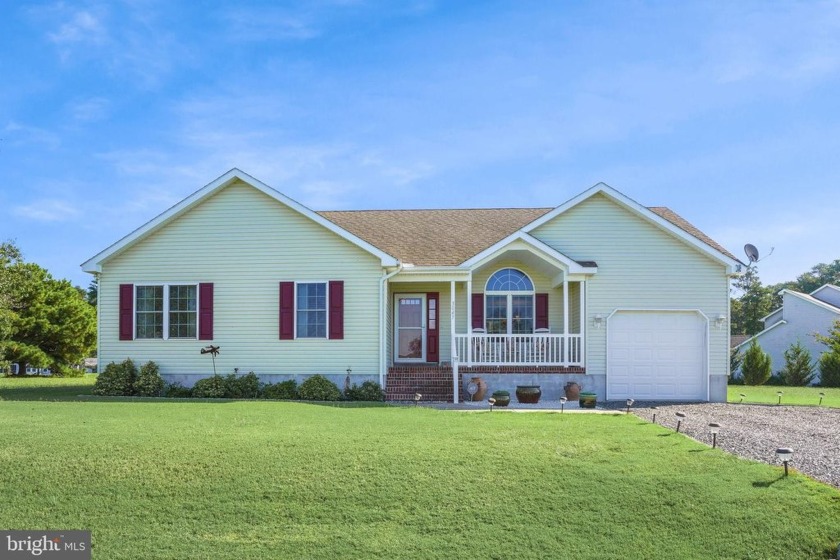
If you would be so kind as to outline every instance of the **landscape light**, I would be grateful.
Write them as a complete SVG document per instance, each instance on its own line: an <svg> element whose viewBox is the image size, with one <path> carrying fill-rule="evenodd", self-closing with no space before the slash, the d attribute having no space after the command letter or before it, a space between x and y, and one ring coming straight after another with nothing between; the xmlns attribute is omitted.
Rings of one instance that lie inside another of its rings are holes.
<svg viewBox="0 0 840 560"><path fill-rule="evenodd" d="M565 404L567 402L567 398L564 396L565 397L560 397L559 402L560 400L561 408L561 413L563 413Z"/></svg>
<svg viewBox="0 0 840 560"><path fill-rule="evenodd" d="M788 464L792 459L794 453L793 449L789 448L778 448L776 451L777 457L783 462L784 466L785 476L788 476Z"/></svg>
<svg viewBox="0 0 840 560"><path fill-rule="evenodd" d="M415 406L417 406L422 398L422 394L416 392L414 396Z"/></svg>
<svg viewBox="0 0 840 560"><path fill-rule="evenodd" d="M739 393L740 399L739 404L742 404L745 397L747 396L743 393Z"/></svg>
<svg viewBox="0 0 840 560"><path fill-rule="evenodd" d="M495 407L496 399L494 398L490 398L489 397L488 402L490 406L490 412L492 412L494 405Z"/></svg>
<svg viewBox="0 0 840 560"><path fill-rule="evenodd" d="M823 399L825 395L824 392L820 392L819 395L819 401L818 406L821 406Z"/></svg>
<svg viewBox="0 0 840 560"><path fill-rule="evenodd" d="M782 391L778 391L777 393L778 399L777 405L780 405L781 401L781 400L783 393Z"/></svg>
<svg viewBox="0 0 840 560"><path fill-rule="evenodd" d="M713 438L713 449L716 448L716 437L719 432L721 427L720 424L716 423L711 423L707 426L709 426L709 430Z"/></svg>
<svg viewBox="0 0 840 560"><path fill-rule="evenodd" d="M629 397L626 401L626 404L627 408L626 412L628 415L630 411L630 407L635 403L634 399L630 398Z"/></svg>
<svg viewBox="0 0 840 560"><path fill-rule="evenodd" d="M652 406L650 407L653 412L653 423L656 423L656 418L658 407L656 406Z"/></svg>
<svg viewBox="0 0 840 560"><path fill-rule="evenodd" d="M679 433L680 431L681 423L684 418L686 418L686 414L682 412L676 412L675 414L678 419L677 421L677 425L676 432Z"/></svg>

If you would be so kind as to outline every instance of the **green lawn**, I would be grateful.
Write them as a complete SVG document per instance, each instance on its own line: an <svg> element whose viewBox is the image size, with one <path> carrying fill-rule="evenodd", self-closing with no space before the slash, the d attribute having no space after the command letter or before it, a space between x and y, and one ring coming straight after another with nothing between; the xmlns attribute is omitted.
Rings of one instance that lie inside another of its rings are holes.
<svg viewBox="0 0 840 560"><path fill-rule="evenodd" d="M7 400L39 397L39 390L22 389L41 380L2 380L0 390L0 474L0 528L92 529L94 558L175 558L551 558L833 558L840 538L840 491L795 473L783 479L780 468L740 460L631 415L604 415L442 411L409 407L346 408L279 402L106 402L89 397L76 401ZM59 390L60 382L51 381L44 390L61 399L84 386Z"/></svg>
<svg viewBox="0 0 840 560"><path fill-rule="evenodd" d="M759 386L729 385L728 390L728 402L738 403L741 399L740 394L745 394L744 403L760 403L777 404L779 398L777 394L779 390L783 392L781 403L785 405L804 405L817 406L820 400L819 392L825 394L821 406L840 408L840 388L800 387L774 386Z"/></svg>

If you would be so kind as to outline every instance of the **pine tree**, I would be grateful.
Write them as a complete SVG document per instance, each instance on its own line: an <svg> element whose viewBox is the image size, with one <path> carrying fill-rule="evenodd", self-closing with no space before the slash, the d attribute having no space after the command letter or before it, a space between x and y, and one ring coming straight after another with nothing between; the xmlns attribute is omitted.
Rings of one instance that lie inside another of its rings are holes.
<svg viewBox="0 0 840 560"><path fill-rule="evenodd" d="M785 385L792 386L803 386L811 384L815 376L815 365L812 361L811 353L798 341L793 344L784 352L785 365L779 374Z"/></svg>
<svg viewBox="0 0 840 560"><path fill-rule="evenodd" d="M742 376L746 385L761 385L767 382L771 375L771 358L761 349L756 340L753 340L745 352L741 368Z"/></svg>

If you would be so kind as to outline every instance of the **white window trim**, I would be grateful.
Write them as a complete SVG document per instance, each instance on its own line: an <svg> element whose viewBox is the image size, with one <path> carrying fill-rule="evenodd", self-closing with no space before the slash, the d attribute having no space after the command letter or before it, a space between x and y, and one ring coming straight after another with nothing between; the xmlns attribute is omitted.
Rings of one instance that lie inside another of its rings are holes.
<svg viewBox="0 0 840 560"><path fill-rule="evenodd" d="M143 282L133 284L132 317L132 330L133 340L144 341L175 340L198 340L200 327L199 322L201 308L199 282ZM194 286L196 291L196 333L194 337L169 337L169 286ZM160 286L164 289L163 302L163 327L162 338L138 338L136 329L137 327L137 287L154 287Z"/></svg>
<svg viewBox="0 0 840 560"><path fill-rule="evenodd" d="M532 325L532 335L535 331L536 317L536 304L535 300L536 290L536 285L530 275L523 270L513 267L508 266L497 270L490 274L485 284L484 301L484 321L486 330L488 318L488 304L487 300L488 296L507 296L506 309L506 321L507 335L512 335L513 318L512 315L512 296L531 296L532 315L531 319ZM533 290L511 291L488 291L486 288L491 279L500 271L509 269L512 269L522 273L529 281L534 288Z"/></svg>
<svg viewBox="0 0 840 560"><path fill-rule="evenodd" d="M325 340L329 340L330 328L329 318L330 312L330 296L329 289L330 281L322 280L303 280L294 282L294 304L293 308L294 336L294 340L313 340L318 341ZM325 284L325 337L298 337L298 284Z"/></svg>

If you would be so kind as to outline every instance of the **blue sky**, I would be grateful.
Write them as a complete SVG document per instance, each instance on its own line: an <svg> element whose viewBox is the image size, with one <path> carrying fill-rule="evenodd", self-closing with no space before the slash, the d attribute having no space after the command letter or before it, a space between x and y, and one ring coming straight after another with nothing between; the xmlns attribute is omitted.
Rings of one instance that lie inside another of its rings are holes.
<svg viewBox="0 0 840 560"><path fill-rule="evenodd" d="M837 221L840 214L840 4L836 2L593 2L341 1L213 3L128 0L120 2L4 2L0 24L0 209L0 239L15 239L28 259L83 287L90 281L79 264L232 167L238 167L313 209L556 206L601 180L646 206L669 206L741 257L744 242L775 253L758 267L767 284L791 279L818 263L840 258Z"/></svg>

